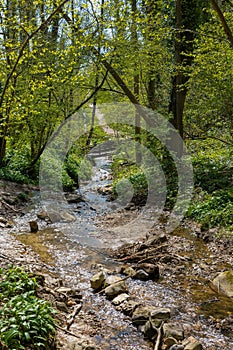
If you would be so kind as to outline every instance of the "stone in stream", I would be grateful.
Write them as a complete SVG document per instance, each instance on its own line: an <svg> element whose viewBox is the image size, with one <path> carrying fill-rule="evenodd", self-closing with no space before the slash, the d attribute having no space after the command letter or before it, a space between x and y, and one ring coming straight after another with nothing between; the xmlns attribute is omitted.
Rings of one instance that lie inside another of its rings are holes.
<svg viewBox="0 0 233 350"><path fill-rule="evenodd" d="M176 345L172 345L169 349L170 350L184 350L184 346L183 345L175 344Z"/></svg>
<svg viewBox="0 0 233 350"><path fill-rule="evenodd" d="M213 285L220 291L227 295L229 297L233 297L233 271L225 271L221 273L213 280Z"/></svg>
<svg viewBox="0 0 233 350"><path fill-rule="evenodd" d="M133 276L134 279L145 280L143 281L149 280L150 276L149 278L149 274L142 269L138 269L140 270L137 270L135 274Z"/></svg>
<svg viewBox="0 0 233 350"><path fill-rule="evenodd" d="M143 325L149 320L150 312L150 307L146 306L140 306L136 308L137 309L133 312L132 319L132 323L137 326L142 325Z"/></svg>
<svg viewBox="0 0 233 350"><path fill-rule="evenodd" d="M68 222L72 222L75 221L75 216L66 211L62 211L60 214L62 221Z"/></svg>
<svg viewBox="0 0 233 350"><path fill-rule="evenodd" d="M36 216L42 220L49 221L52 223L64 221L65 222L71 222L75 221L75 216L66 211L62 211L60 212L53 210L49 210L48 212L44 211L38 212Z"/></svg>
<svg viewBox="0 0 233 350"><path fill-rule="evenodd" d="M159 267L157 265L149 263L142 263L138 265L137 266L138 269L142 269L148 274L150 279L159 279Z"/></svg>
<svg viewBox="0 0 233 350"><path fill-rule="evenodd" d="M122 293L124 293L128 292L128 288L125 282L126 281L119 281L106 287L104 291L105 291L106 296L110 298L113 298Z"/></svg>
<svg viewBox="0 0 233 350"><path fill-rule="evenodd" d="M202 345L198 340L191 336L191 337L188 338L183 341L182 344L184 346L184 350L201 350L203 349Z"/></svg>
<svg viewBox="0 0 233 350"><path fill-rule="evenodd" d="M165 350L169 349L170 350L173 346L173 349L175 344L177 347L178 343L177 345L177 341L176 339L172 337L167 337L169 338L164 338L163 341L162 349ZM182 348L184 348L183 345Z"/></svg>
<svg viewBox="0 0 233 350"><path fill-rule="evenodd" d="M133 276L133 278L143 280L148 280L150 279L155 280L159 279L159 267L156 265L149 263L143 263L136 266L136 272Z"/></svg>
<svg viewBox="0 0 233 350"><path fill-rule="evenodd" d="M184 332L182 327L178 325L171 323L166 323L163 325L163 329L164 337L168 338L171 337L175 338L177 340L183 340L184 338Z"/></svg>
<svg viewBox="0 0 233 350"><path fill-rule="evenodd" d="M74 193L70 193L66 194L66 199L68 203L73 204L71 203L75 203L77 204L81 202L85 202L84 197L83 199L82 195Z"/></svg>
<svg viewBox="0 0 233 350"><path fill-rule="evenodd" d="M67 306L66 303L58 301L56 301L56 305L57 309L63 312L68 313L69 311Z"/></svg>
<svg viewBox="0 0 233 350"><path fill-rule="evenodd" d="M38 223L35 221L29 221L30 230L32 233L36 233L38 230Z"/></svg>
<svg viewBox="0 0 233 350"><path fill-rule="evenodd" d="M133 313L132 317L132 321L134 325L144 325L149 319L151 323L152 322L157 322L155 323L160 325L161 321L165 321L169 319L171 314L170 309L150 306L139 306Z"/></svg>
<svg viewBox="0 0 233 350"><path fill-rule="evenodd" d="M37 213L37 217L42 220L49 220L49 217L47 211L41 210L43 211L41 211Z"/></svg>
<svg viewBox="0 0 233 350"><path fill-rule="evenodd" d="M124 268L123 266L123 268L122 271L123 269L122 273L128 276L133 276L137 273L136 272L132 267L128 267Z"/></svg>
<svg viewBox="0 0 233 350"><path fill-rule="evenodd" d="M107 287L115 283L122 281L122 278L118 276L112 275L108 276L105 280L104 287Z"/></svg>
<svg viewBox="0 0 233 350"><path fill-rule="evenodd" d="M153 321L153 319L160 319L164 321L167 321L171 316L171 310L168 308L153 307L153 309L152 307L150 313L150 317Z"/></svg>
<svg viewBox="0 0 233 350"><path fill-rule="evenodd" d="M106 277L103 271L102 271L98 273L91 277L93 278L90 279L91 287L95 290L100 290L104 285L106 278Z"/></svg>
<svg viewBox="0 0 233 350"><path fill-rule="evenodd" d="M129 299L129 295L125 293L123 293L119 295L112 300L112 303L117 306L121 304L127 300Z"/></svg>
<svg viewBox="0 0 233 350"><path fill-rule="evenodd" d="M134 311L139 305L139 303L135 301L131 300L127 300L125 301L118 306L116 306L116 310L119 311L123 312L124 314L128 316L132 316L132 315Z"/></svg>

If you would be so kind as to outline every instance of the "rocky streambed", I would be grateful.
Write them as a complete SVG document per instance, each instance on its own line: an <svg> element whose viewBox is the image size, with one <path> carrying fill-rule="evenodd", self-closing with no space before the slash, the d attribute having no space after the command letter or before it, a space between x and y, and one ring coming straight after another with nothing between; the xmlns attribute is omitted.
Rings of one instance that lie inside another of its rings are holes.
<svg viewBox="0 0 233 350"><path fill-rule="evenodd" d="M101 179L97 177L93 187L81 195L87 200L81 201L78 193L69 194L67 211L51 217L39 206L39 197L36 188L19 187L8 183L2 186L3 203L1 212L0 261L2 266L12 263L25 266L29 271L44 276L40 292L43 297L50 300L58 310L57 349L78 350L115 350L174 349L196 350L201 349L216 350L233 348L233 309L230 285L228 292L223 288L222 277L213 283L214 279L221 274L232 269L233 258L232 253L233 242L231 238L216 238L216 232L202 232L201 228L192 223L185 222L171 234L167 234L164 228L168 213L161 215L159 220L153 220L153 214L149 211L140 217L140 208L132 204L127 207L113 210L112 203L106 202L103 192L98 185ZM39 227L37 232L30 232L30 224L34 220ZM105 189L107 172L101 171ZM32 190L35 194L30 201Z"/></svg>

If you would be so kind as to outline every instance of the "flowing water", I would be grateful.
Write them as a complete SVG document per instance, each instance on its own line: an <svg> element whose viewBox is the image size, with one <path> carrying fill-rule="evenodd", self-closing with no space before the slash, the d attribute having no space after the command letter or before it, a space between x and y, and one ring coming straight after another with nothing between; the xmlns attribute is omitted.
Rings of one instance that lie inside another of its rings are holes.
<svg viewBox="0 0 233 350"><path fill-rule="evenodd" d="M95 174L91 182L82 186L80 190L86 201L77 205L73 204L67 207L76 215L76 223L58 223L46 226L41 224L40 230L36 235L28 232L28 221L35 218L38 198L35 197L35 208L28 211L26 215L19 219L14 234L21 242L32 247L35 252L39 254L42 260L48 265L51 272L56 272L67 285L80 289L84 297L83 311L89 313L99 325L92 339L104 350L136 350L152 349L152 344L143 339L143 335L133 327L129 318L118 312L104 296L92 293L89 282L92 275L98 270L99 264L113 271L118 267L116 261L109 255L103 238L106 233L108 245L115 244L117 239L111 241L112 230L104 230L101 225L96 225L96 217L103 215L107 212L112 213L113 209L113 203L106 201L106 197L98 193L98 187L109 184L109 168L110 160L107 156L103 157L96 156ZM148 281L144 282L133 280L129 282L130 293L138 300L150 305L169 307L172 311L172 320L180 322L183 326L187 336L193 335L202 342L204 349L213 350L222 349L233 350L233 338L222 334L215 326L211 320L215 318L223 318L233 314L232 300L224 296L218 297L213 292L198 275L188 276L184 272L181 276L179 281L169 282L169 278L164 278L157 282ZM177 233L192 243L197 266L207 254L211 265L211 253L207 252L205 244L193 238L186 230ZM126 237L121 241L128 241Z"/></svg>

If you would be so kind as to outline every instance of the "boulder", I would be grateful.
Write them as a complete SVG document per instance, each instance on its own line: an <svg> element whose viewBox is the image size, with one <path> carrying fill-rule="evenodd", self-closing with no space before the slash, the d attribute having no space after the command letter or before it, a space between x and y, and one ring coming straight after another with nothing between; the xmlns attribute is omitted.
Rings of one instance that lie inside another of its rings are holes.
<svg viewBox="0 0 233 350"><path fill-rule="evenodd" d="M37 217L42 220L49 220L49 217L47 212L43 210L37 213Z"/></svg>
<svg viewBox="0 0 233 350"><path fill-rule="evenodd" d="M154 319L160 319L164 321L167 321L171 316L171 310L168 308L153 307L151 310L150 314L150 318L153 320Z"/></svg>
<svg viewBox="0 0 233 350"><path fill-rule="evenodd" d="M176 339L172 337L167 337L169 338L164 338L163 340L163 344L162 348L165 350L169 349L170 350L171 347L173 347L173 345L177 345L177 341Z"/></svg>
<svg viewBox="0 0 233 350"><path fill-rule="evenodd" d="M123 274L127 275L128 276L133 276L137 273L136 272L132 267L127 267L123 269Z"/></svg>
<svg viewBox="0 0 233 350"><path fill-rule="evenodd" d="M104 287L107 287L111 285L112 284L122 281L122 278L118 276L112 275L108 276L105 280Z"/></svg>
<svg viewBox="0 0 233 350"><path fill-rule="evenodd" d="M148 274L150 279L159 279L159 267L157 265L149 263L142 263L137 266L138 269L142 269L144 271Z"/></svg>
<svg viewBox="0 0 233 350"><path fill-rule="evenodd" d="M62 220L62 218L59 212L50 210L47 214L47 215L49 219L52 223L59 222L63 221Z"/></svg>
<svg viewBox="0 0 233 350"><path fill-rule="evenodd" d="M215 287L220 291L227 295L229 297L233 297L233 271L225 271L221 273L220 273L212 282Z"/></svg>
<svg viewBox="0 0 233 350"><path fill-rule="evenodd" d="M43 220L49 221L52 223L60 222L62 221L67 222L71 222L75 221L75 216L66 211L63 211L59 212L55 210L49 210L48 212L44 211L39 212L37 213L37 217Z"/></svg>
<svg viewBox="0 0 233 350"><path fill-rule="evenodd" d="M198 340L191 336L191 337L188 338L183 341L182 344L184 346L184 350L201 350L203 349L202 345Z"/></svg>
<svg viewBox="0 0 233 350"><path fill-rule="evenodd" d="M141 280L144 280L145 281L150 279L149 274L142 269L139 269L133 276L133 278Z"/></svg>
<svg viewBox="0 0 233 350"><path fill-rule="evenodd" d="M82 196L82 195L74 193L68 193L66 196L66 198L67 202L71 204L73 203L77 203L84 202L84 200Z"/></svg>
<svg viewBox="0 0 233 350"><path fill-rule="evenodd" d="M164 337L168 338L171 337L176 339L177 340L183 340L184 338L184 332L181 326L171 323L166 323L163 325L163 329Z"/></svg>
<svg viewBox="0 0 233 350"><path fill-rule="evenodd" d="M126 283L123 281L119 281L121 282L117 282L113 284L112 284L105 288L105 293L107 297L112 298L113 298L122 293L126 293L128 290Z"/></svg>
<svg viewBox="0 0 233 350"><path fill-rule="evenodd" d="M155 328L159 327L162 321L167 321L170 317L170 309L150 306L140 306L133 312L132 319L133 324L137 325L141 325L145 324L148 320L152 323Z"/></svg>
<svg viewBox="0 0 233 350"><path fill-rule="evenodd" d="M72 222L75 221L75 216L69 213L70 212L62 211L60 214L62 221L68 222Z"/></svg>
<svg viewBox="0 0 233 350"><path fill-rule="evenodd" d="M137 326L141 325L145 325L148 320L149 320L150 314L151 311L149 306L140 306L136 308L137 309L133 312L132 319L132 323Z"/></svg>
<svg viewBox="0 0 233 350"><path fill-rule="evenodd" d="M132 316L132 315L134 311L139 305L138 303L132 300L127 300L125 301L118 306L116 307L117 311L120 311L124 313L125 315Z"/></svg>
<svg viewBox="0 0 233 350"><path fill-rule="evenodd" d="M119 295L112 300L112 303L117 306L129 299L129 295L125 293L123 293Z"/></svg>
<svg viewBox="0 0 233 350"><path fill-rule="evenodd" d="M100 290L103 286L105 282L106 277L105 276L104 272L102 271L98 273L91 277L93 278L90 279L91 287L95 290Z"/></svg>

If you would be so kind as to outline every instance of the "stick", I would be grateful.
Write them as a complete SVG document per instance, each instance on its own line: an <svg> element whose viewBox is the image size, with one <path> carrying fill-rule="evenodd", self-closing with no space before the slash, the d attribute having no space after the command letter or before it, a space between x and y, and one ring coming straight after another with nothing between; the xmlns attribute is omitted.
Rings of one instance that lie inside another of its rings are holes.
<svg viewBox="0 0 233 350"><path fill-rule="evenodd" d="M70 335L79 339L83 338L82 337L75 334L66 329L61 327L57 325L56 324L56 328L64 332L65 333L69 334Z"/></svg>
<svg viewBox="0 0 233 350"><path fill-rule="evenodd" d="M161 332L164 322L162 322L159 328L157 328L158 333L156 341L154 348L154 350L159 350L159 348L162 336L162 332Z"/></svg>
<svg viewBox="0 0 233 350"><path fill-rule="evenodd" d="M144 253L143 251L139 251L134 254L133 254L129 256L127 256L123 258L117 259L117 261L122 262L120 261L125 261L136 258L136 257L140 258L144 258L142 257L145 256L146 253L150 253L152 252L168 246L168 244L162 244L162 245L155 247L149 247L144 250Z"/></svg>
<svg viewBox="0 0 233 350"><path fill-rule="evenodd" d="M2 199L2 204L16 213L20 213L21 211L22 210L17 210L13 207L3 200Z"/></svg>
<svg viewBox="0 0 233 350"><path fill-rule="evenodd" d="M72 314L68 317L70 318L68 322L67 323L66 329L69 330L69 329L73 323L76 316L80 311L82 308L82 304L78 304L80 305L76 305L74 309Z"/></svg>

